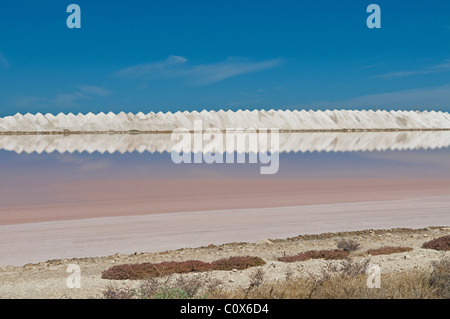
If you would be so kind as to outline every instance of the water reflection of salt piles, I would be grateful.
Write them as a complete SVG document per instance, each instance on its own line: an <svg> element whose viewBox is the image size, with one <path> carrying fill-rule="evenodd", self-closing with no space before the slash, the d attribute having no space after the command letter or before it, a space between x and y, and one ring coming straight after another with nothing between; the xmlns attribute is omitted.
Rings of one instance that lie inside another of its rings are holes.
<svg viewBox="0 0 450 319"><path fill-rule="evenodd" d="M415 131L411 132L323 132L307 133L279 133L279 152L309 152L318 151L334 152L353 151L434 149L450 147L450 131ZM0 135L0 149L20 153L46 153L57 152L61 153L86 152L90 153L97 152L104 153L151 152L170 152L177 141L171 141L171 134L73 134L69 135ZM235 151L241 151L235 143ZM192 149L195 143L190 143Z"/></svg>
<svg viewBox="0 0 450 319"><path fill-rule="evenodd" d="M225 111L214 111L163 113L155 113L151 112L147 114L140 112L136 114L121 112L117 114L112 113L86 114L65 114L61 113L55 116L51 114L18 114L0 118L0 133L13 132L31 133L38 132L127 132L131 131L152 132L170 132L177 128L194 129L194 120L202 120L204 128L217 128L223 130L227 128L277 128L290 131L330 130L409 130L432 129L450 129L450 114L446 112L386 111L358 111L354 110L298 111L265 110Z"/></svg>
<svg viewBox="0 0 450 319"><path fill-rule="evenodd" d="M82 152L118 153L133 152L170 152L178 141L171 140L171 134L164 134L180 128L190 131L197 129L195 120L201 120L202 130L213 128L223 131L229 128L256 129L267 128L270 141L270 128L277 128L282 132L279 136L279 152L349 151L426 149L450 147L450 114L445 112L385 111L354 111L350 110L318 111L256 111L215 111L163 113L135 114L129 113L69 114L23 115L19 114L0 118L0 149L21 153ZM261 145L251 145L242 147L237 142L233 151L244 152L261 150ZM184 151L203 151L192 140L184 139Z"/></svg>

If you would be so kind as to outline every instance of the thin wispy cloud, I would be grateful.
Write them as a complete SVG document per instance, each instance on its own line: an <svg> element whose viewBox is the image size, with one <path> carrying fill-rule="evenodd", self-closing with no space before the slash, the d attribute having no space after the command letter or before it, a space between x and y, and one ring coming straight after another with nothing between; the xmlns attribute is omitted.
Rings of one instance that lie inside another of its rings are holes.
<svg viewBox="0 0 450 319"><path fill-rule="evenodd" d="M450 84L437 87L426 87L404 90L360 96L337 101L321 101L308 104L311 107L356 108L376 108L380 107L393 108L401 107L407 109L414 109L415 107L428 108L426 107L440 108L450 110Z"/></svg>
<svg viewBox="0 0 450 319"><path fill-rule="evenodd" d="M61 107L73 107L77 106L77 102L81 100L87 100L91 99L96 96L104 97L112 93L108 90L97 86L82 85L79 86L77 91L70 93L61 94L49 100L49 104Z"/></svg>
<svg viewBox="0 0 450 319"><path fill-rule="evenodd" d="M141 64L129 67L121 70L115 73L117 75L122 77L131 78L137 78L147 76L174 76L173 72L177 72L178 67L186 63L187 59L183 57L179 56L172 55L165 59L166 60L151 63Z"/></svg>
<svg viewBox="0 0 450 319"><path fill-rule="evenodd" d="M20 110L30 108L28 107L36 108L36 109L40 107L45 105L46 101L46 99L41 97L37 97L21 96L15 100L16 107Z"/></svg>
<svg viewBox="0 0 450 319"><path fill-rule="evenodd" d="M214 83L233 77L240 75L264 70L276 67L282 64L282 59L276 59L261 61L252 61L248 59L234 57L230 57L223 61L209 64L195 64L191 63L184 57L171 55L166 60L132 66L118 71L115 75L126 78L144 78L148 79L157 78L183 78L187 80L190 85L206 85Z"/></svg>
<svg viewBox="0 0 450 319"><path fill-rule="evenodd" d="M80 92L75 92L73 93L59 94L53 98L49 99L49 104L60 107L74 107L78 105L78 101L90 98L88 96Z"/></svg>
<svg viewBox="0 0 450 319"><path fill-rule="evenodd" d="M33 109L42 108L50 106L55 106L59 108L70 108L78 106L78 103L83 100L90 100L96 97L105 97L111 94L112 92L106 89L97 86L87 85L80 85L75 91L68 93L64 93L51 97L20 97L16 102L16 106L21 109Z"/></svg>
<svg viewBox="0 0 450 319"><path fill-rule="evenodd" d="M437 73L442 72L446 72L450 71L450 58L449 60L445 60L444 63L428 67L423 69L410 71L401 71L393 72L375 76L372 78L396 78L412 76L419 75Z"/></svg>
<svg viewBox="0 0 450 319"><path fill-rule="evenodd" d="M88 94L96 95L104 97L110 95L111 93L112 92L108 90L97 86L87 85L81 85L83 86L79 86L80 91L85 93Z"/></svg>
<svg viewBox="0 0 450 319"><path fill-rule="evenodd" d="M3 53L4 52L0 51L0 67L5 70L10 68L10 64L6 57Z"/></svg>
<svg viewBox="0 0 450 319"><path fill-rule="evenodd" d="M446 59L444 63L433 66L432 66L428 69L433 70L441 71L444 70L450 70L450 59L447 60Z"/></svg>
<svg viewBox="0 0 450 319"><path fill-rule="evenodd" d="M206 65L199 65L189 70L188 75L191 77L195 84L204 85L220 81L239 75L269 69L278 66L282 63L281 59L277 59L259 62L252 62L236 58L230 58L225 61L218 63Z"/></svg>

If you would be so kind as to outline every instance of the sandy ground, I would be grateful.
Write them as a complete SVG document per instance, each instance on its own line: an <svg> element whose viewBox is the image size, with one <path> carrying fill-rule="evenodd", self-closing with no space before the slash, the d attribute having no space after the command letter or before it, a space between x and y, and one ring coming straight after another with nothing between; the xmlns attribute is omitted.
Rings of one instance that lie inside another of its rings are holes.
<svg viewBox="0 0 450 319"><path fill-rule="evenodd" d="M101 278L101 272L113 265L128 263L157 262L168 261L196 260L211 261L230 256L259 256L268 263L262 267L265 271L266 280L284 280L288 269L297 274L316 271L325 265L325 261L320 259L294 263L277 262L276 258L285 254L289 255L313 249L335 249L337 240L344 238L356 240L361 244L361 249L351 254L352 259L359 260L370 258L372 264L380 265L382 274L397 271L415 269L431 269L432 261L438 260L450 254L449 252L443 252L421 248L422 244L428 240L450 234L450 227L429 227L424 229L406 229L374 230L340 233L329 233L318 235L307 235L281 240L265 240L255 243L231 243L217 246L211 245L205 247L191 248L153 253L139 253L130 255L116 254L111 256L90 258L53 260L36 264L29 264L19 267L8 266L0 268L0 297L5 298L85 298L100 297L106 286L111 282L120 287L137 287L141 281L120 280L109 281ZM241 271L237 270L229 271L215 271L211 273L212 277L222 280L222 288L248 286L251 269ZM372 256L366 254L367 249L389 246L406 246L414 248L413 251L388 255ZM67 279L70 274L66 272L69 264L75 264L81 267L81 288L67 288ZM380 283L383 285L383 275Z"/></svg>

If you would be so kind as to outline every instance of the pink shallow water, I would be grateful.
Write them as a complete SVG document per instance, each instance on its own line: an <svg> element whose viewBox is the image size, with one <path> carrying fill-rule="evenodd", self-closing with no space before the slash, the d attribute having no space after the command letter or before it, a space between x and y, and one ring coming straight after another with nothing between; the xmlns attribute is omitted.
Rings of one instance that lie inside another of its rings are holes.
<svg viewBox="0 0 450 319"><path fill-rule="evenodd" d="M157 251L238 241L256 241L268 238L282 238L308 233L316 233L374 228L419 227L450 224L450 179L403 179L339 180L282 180L270 181L246 180L141 180L93 181L88 184L81 182L71 183L57 189L77 197L46 205L28 205L0 208L2 224L0 228L0 265L18 265L58 258L97 256L119 253L132 253L136 251ZM127 189L129 193L123 194L122 189Z"/></svg>
<svg viewBox="0 0 450 319"><path fill-rule="evenodd" d="M450 178L411 178L405 179L373 178L371 179L283 179L268 180L246 179L120 179L76 181L43 185L35 191L35 185L22 185L20 192L46 194L49 198L30 195L27 202L10 201L0 205L0 225L18 224L62 220L169 213L174 212L190 212L222 210L314 205L409 199L437 196L445 196L450 194Z"/></svg>
<svg viewBox="0 0 450 319"><path fill-rule="evenodd" d="M156 251L237 241L256 241L268 238L283 238L300 234L373 228L418 227L450 224L450 194L449 151L442 152L380 152L352 154L303 154L281 155L279 175L261 177L258 166L214 166L202 165L176 166L164 155L59 155L21 155L1 154L0 185L0 265L17 265L57 258L100 256L117 253L132 253L136 251Z"/></svg>
<svg viewBox="0 0 450 319"><path fill-rule="evenodd" d="M366 229L377 229L401 227L417 228L427 225L449 225L449 216L450 196L439 196L412 199L311 205L284 207L193 212L154 214L42 222L0 226L0 262L4 265L22 265L26 263L43 261L51 259L110 255L116 253L153 252L186 247L194 247L240 241L253 242L267 238L283 238L305 234Z"/></svg>

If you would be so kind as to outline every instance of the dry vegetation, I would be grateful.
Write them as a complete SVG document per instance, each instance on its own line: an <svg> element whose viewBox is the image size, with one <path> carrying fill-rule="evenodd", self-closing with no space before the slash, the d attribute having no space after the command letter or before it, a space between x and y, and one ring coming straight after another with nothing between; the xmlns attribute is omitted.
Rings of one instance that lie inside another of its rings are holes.
<svg viewBox="0 0 450 319"><path fill-rule="evenodd" d="M352 252L357 250L360 248L360 244L354 240L350 239L342 239L336 243L338 248L347 252Z"/></svg>
<svg viewBox="0 0 450 319"><path fill-rule="evenodd" d="M450 235L446 236L440 237L430 241L424 243L422 247L424 248L438 250L446 251L450 250Z"/></svg>
<svg viewBox="0 0 450 319"><path fill-rule="evenodd" d="M290 256L284 256L277 258L278 261L287 262L292 262L305 261L311 259L318 259L323 258L326 260L344 259L348 257L349 252L342 250L336 249L334 250L313 250L304 252L296 255Z"/></svg>
<svg viewBox="0 0 450 319"><path fill-rule="evenodd" d="M310 259L323 259L327 261L324 267L315 273L305 272L298 267L297 271L292 268L287 269L283 280L266 280L266 269L259 267L267 263L259 257L231 257L208 263L197 260L173 262L116 265L102 273L102 278L113 279L145 279L138 288L122 288L109 284L101 297L108 299L126 299L133 298L156 299L189 299L193 298L234 299L272 299L285 298L302 299L343 298L399 298L403 299L450 298L450 257L433 263L433 271L417 270L410 270L382 275L382 288L369 288L367 282L370 259L355 261L348 256L360 248L360 243L350 239L341 239L335 243L339 249L319 250L311 250L294 255L278 257L278 261L297 264ZM212 270L243 270L251 267L255 267L248 277L248 285L243 288L234 287L224 288L226 285L212 275ZM374 256L413 251L412 247L402 247L384 246L376 249L369 249L366 253ZM450 236L445 236L424 243L423 248L442 250L448 250ZM156 278L166 276L162 282ZM197 272L192 276L185 275L192 272Z"/></svg>
<svg viewBox="0 0 450 319"><path fill-rule="evenodd" d="M356 298L450 298L450 257L448 249L449 227L440 226L419 229L366 230L362 231L305 235L284 239L273 239L252 243L239 242L158 252L137 252L133 254L118 254L102 257L92 257L54 260L21 266L0 266L0 297L5 298L88 298L125 299L152 298L172 299L189 298ZM68 276L67 269L69 264L77 264L81 267L82 283L80 289L69 289L67 285ZM377 266L381 271L381 288L367 288L368 276ZM393 253L377 255L376 252ZM406 252L409 247L414 249Z"/></svg>
<svg viewBox="0 0 450 319"><path fill-rule="evenodd" d="M429 281L430 285L434 288L436 293L443 298L450 299L450 258L446 258L434 263L433 267L433 271L431 274Z"/></svg>
<svg viewBox="0 0 450 319"><path fill-rule="evenodd" d="M233 270L231 269L243 270L252 267L264 265L265 261L258 257L244 256L246 257L233 257L220 259L210 263L197 260L192 260L180 262L170 261L171 262L153 263L131 264L116 265L106 270L101 274L103 279L125 280L126 279L137 280L164 276L177 273L177 274L195 272L202 272L216 270Z"/></svg>
<svg viewBox="0 0 450 319"><path fill-rule="evenodd" d="M127 289L109 285L103 293L103 298L112 299L142 298L147 299L189 299L194 298L229 299L233 298L264 299L291 299L354 298L381 298L385 299L398 298L417 299L440 298L450 298L450 259L446 258L435 263L432 272L412 270L382 275L382 288L368 288L366 284L367 278L366 272L369 266L369 259L358 262L350 260L328 262L319 274L295 273L291 269L286 272L286 280L280 281L265 281L265 272L262 267L255 268L249 276L248 285L243 288L237 288L221 289L223 283L212 277L211 273L197 274L193 276L181 275L177 277L169 277L161 282L154 278L150 278L142 283L137 289Z"/></svg>

